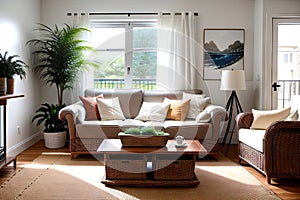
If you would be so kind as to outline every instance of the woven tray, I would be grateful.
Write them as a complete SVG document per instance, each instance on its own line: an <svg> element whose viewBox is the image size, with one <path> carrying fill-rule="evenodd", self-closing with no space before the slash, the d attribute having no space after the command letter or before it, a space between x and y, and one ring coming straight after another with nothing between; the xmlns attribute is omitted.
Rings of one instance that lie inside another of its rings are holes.
<svg viewBox="0 0 300 200"><path fill-rule="evenodd" d="M118 135L121 141L123 147L164 147L166 144L169 138L169 134L167 133L163 136L136 135L126 134L122 132L121 131Z"/></svg>

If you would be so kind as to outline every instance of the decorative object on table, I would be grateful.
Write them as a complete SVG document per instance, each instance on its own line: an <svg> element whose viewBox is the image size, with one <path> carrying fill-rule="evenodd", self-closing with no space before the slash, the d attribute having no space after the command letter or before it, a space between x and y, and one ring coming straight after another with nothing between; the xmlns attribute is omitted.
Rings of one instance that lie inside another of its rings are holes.
<svg viewBox="0 0 300 200"><path fill-rule="evenodd" d="M157 131L152 127L143 127L141 128L130 128L124 131L125 132L120 132L118 135L121 141L123 147L164 147L166 144L169 138L169 134L162 131Z"/></svg>
<svg viewBox="0 0 300 200"><path fill-rule="evenodd" d="M37 121L37 125L42 125L40 124L44 123L44 128L43 135L44 133L45 146L48 148L61 148L65 146L66 138L66 121L61 121L58 117L59 112L61 108L65 107L65 105L60 106L52 104L44 103L40 108L36 110L36 115L31 119L33 123L36 119Z"/></svg>
<svg viewBox="0 0 300 200"><path fill-rule="evenodd" d="M246 90L246 88L245 75L244 70L223 70L222 73L221 83L220 90L228 91L232 91L226 105L226 111L229 112L227 127L225 132L222 144L223 147L228 136L228 132L230 131L231 122L233 117L233 110L235 106L236 108L236 115L244 111L242 109L238 97L236 93L236 90ZM234 124L231 133L227 149L225 155L226 156L228 152L232 137L236 123L235 118L234 119Z"/></svg>
<svg viewBox="0 0 300 200"><path fill-rule="evenodd" d="M179 135L180 136L176 136L175 139L176 143L175 141L175 147L180 147L178 148L183 147L187 147L187 144L185 142L185 138L184 137Z"/></svg>
<svg viewBox="0 0 300 200"><path fill-rule="evenodd" d="M24 62L16 58L21 57L17 55L13 55L9 56L7 51L2 55L0 51L0 95L11 94L15 93L14 92L14 76L17 75L19 76L21 80L26 77L26 70L29 66Z"/></svg>
<svg viewBox="0 0 300 200"><path fill-rule="evenodd" d="M243 69L244 57L244 29L204 29L203 36L204 46L203 44L204 52L203 79L211 80L215 80L220 79L220 70L225 69L229 67L233 69Z"/></svg>

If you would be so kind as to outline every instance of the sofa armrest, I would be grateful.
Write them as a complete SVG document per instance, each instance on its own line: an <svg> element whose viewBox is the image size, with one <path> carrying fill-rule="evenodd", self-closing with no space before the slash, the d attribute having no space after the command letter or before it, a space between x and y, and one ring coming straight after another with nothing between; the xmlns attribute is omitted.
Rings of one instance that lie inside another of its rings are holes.
<svg viewBox="0 0 300 200"><path fill-rule="evenodd" d="M239 113L236 117L237 126L238 130L242 128L250 129L248 128L250 128L252 123L254 119L253 114L249 112L245 112L243 113Z"/></svg>
<svg viewBox="0 0 300 200"><path fill-rule="evenodd" d="M211 117L210 122L212 126L212 137L218 140L223 128L224 122L225 121L227 120L227 113L225 109L225 108L222 107L217 105L209 105L205 108L204 112L209 113Z"/></svg>
<svg viewBox="0 0 300 200"><path fill-rule="evenodd" d="M265 166L265 171L270 184L270 177L272 177L279 174L283 176L288 175L295 177L300 177L300 169L299 165L300 155L300 121L277 121L272 124L267 128L266 133L264 137L264 144Z"/></svg>
<svg viewBox="0 0 300 200"><path fill-rule="evenodd" d="M59 119L63 121L66 120L67 120L68 126L69 131L70 139L75 139L76 135L76 126L75 126L79 121L83 121L85 117L85 110L83 106L83 105L78 102L67 106L60 110L59 115Z"/></svg>

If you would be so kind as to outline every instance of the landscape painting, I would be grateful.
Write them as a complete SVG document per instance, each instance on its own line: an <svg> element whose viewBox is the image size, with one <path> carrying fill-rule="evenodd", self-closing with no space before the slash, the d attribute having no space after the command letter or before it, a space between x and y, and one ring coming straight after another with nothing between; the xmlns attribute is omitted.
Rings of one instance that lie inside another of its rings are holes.
<svg viewBox="0 0 300 200"><path fill-rule="evenodd" d="M244 29L204 29L203 38L204 44L203 46L204 50L203 75L203 79L210 80L216 80L220 79L221 75L221 70L226 69L244 69Z"/></svg>

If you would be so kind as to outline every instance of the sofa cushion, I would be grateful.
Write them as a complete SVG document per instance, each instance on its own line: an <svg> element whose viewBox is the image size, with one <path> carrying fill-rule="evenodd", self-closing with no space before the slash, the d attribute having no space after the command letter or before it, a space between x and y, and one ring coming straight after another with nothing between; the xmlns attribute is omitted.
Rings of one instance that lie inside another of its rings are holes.
<svg viewBox="0 0 300 200"><path fill-rule="evenodd" d="M126 119L127 118L135 118L138 114L142 104L143 98L143 90L141 89L89 89L85 90L85 95L88 96L96 96L102 93L105 99L110 99L115 97L119 97L119 100L121 108Z"/></svg>
<svg viewBox="0 0 300 200"><path fill-rule="evenodd" d="M131 119L126 119L124 120L117 120L99 121L93 120L95 121L84 121L81 123L77 123L76 126L77 131L76 136L76 137L81 138L103 138L101 139L110 138L114 138L116 139L120 137L118 137L118 133L127 129L131 127L140 127L149 126L154 127L157 131L163 130L163 122L157 122L153 121L145 122L139 120Z"/></svg>
<svg viewBox="0 0 300 200"><path fill-rule="evenodd" d="M100 99L98 98L96 99L98 108L100 113L101 119L102 120L124 120L125 118L123 114L122 110L120 106L119 99L118 97L114 97L113 99Z"/></svg>
<svg viewBox="0 0 300 200"><path fill-rule="evenodd" d="M96 121L84 121L81 123L77 123L76 126L76 131L77 129L76 136L78 138L104 138L102 139L109 138L116 139L118 138L118 134L121 130L119 126L119 124L123 121L121 120L116 120L102 121L98 121L94 120Z"/></svg>
<svg viewBox="0 0 300 200"><path fill-rule="evenodd" d="M147 102L143 102L142 106L138 115L135 119L145 121L157 121L161 122L165 120L170 104L166 103L161 103Z"/></svg>
<svg viewBox="0 0 300 200"><path fill-rule="evenodd" d="M297 111L298 115L298 117L297 121L300 121L300 95L294 95L293 97L292 95L291 102L291 111Z"/></svg>
<svg viewBox="0 0 300 200"><path fill-rule="evenodd" d="M164 130L164 125L163 127L164 122L152 121L147 121L143 123L145 123L145 127L146 126L154 127L157 131L161 131Z"/></svg>
<svg viewBox="0 0 300 200"><path fill-rule="evenodd" d="M202 139L207 137L211 138L211 136L207 136L207 131L210 125L210 123L196 123L195 120L176 121L174 120L167 120L163 123L165 131L170 134L170 138L174 138L177 135L181 135L185 137L187 139Z"/></svg>
<svg viewBox="0 0 300 200"><path fill-rule="evenodd" d="M79 96L79 97L83 104L86 112L85 119L86 120L101 120L100 114L98 108L96 100L96 98L103 98L103 96L102 94L95 97L87 97Z"/></svg>
<svg viewBox="0 0 300 200"><path fill-rule="evenodd" d="M165 97L169 98L170 99L178 100L182 100L183 94L183 92L193 94L202 94L202 90L198 90L197 89L193 90L156 90L148 90L144 91L144 101L147 102L163 102Z"/></svg>
<svg viewBox="0 0 300 200"><path fill-rule="evenodd" d="M191 94L183 92L183 99L191 99L190 103L189 112L188 110L187 118L196 119L197 115L205 109L205 108L208 104L210 100L210 97L205 97L205 95L203 94L198 95L194 94Z"/></svg>
<svg viewBox="0 0 300 200"><path fill-rule="evenodd" d="M291 107L289 107L284 109L278 110L269 110L271 111L263 110L258 110L252 109L253 116L254 118L252 124L250 128L253 129L267 129L270 125L276 121L280 121L283 120L289 115Z"/></svg>
<svg viewBox="0 0 300 200"><path fill-rule="evenodd" d="M190 101L191 101L190 99L182 100L171 100L167 98L165 98L163 102L168 104L169 102L170 106L167 113L166 119L172 119L178 121L184 121L186 117L189 110Z"/></svg>
<svg viewBox="0 0 300 200"><path fill-rule="evenodd" d="M255 130L247 129L241 128L243 129L239 129L238 134L239 141L240 141L245 144L263 153L264 142L264 138L266 130Z"/></svg>
<svg viewBox="0 0 300 200"><path fill-rule="evenodd" d="M141 121L142 120L130 119L125 119L127 120L120 121L119 126L122 131L124 131L129 128L136 127L141 127L145 126L145 122Z"/></svg>

